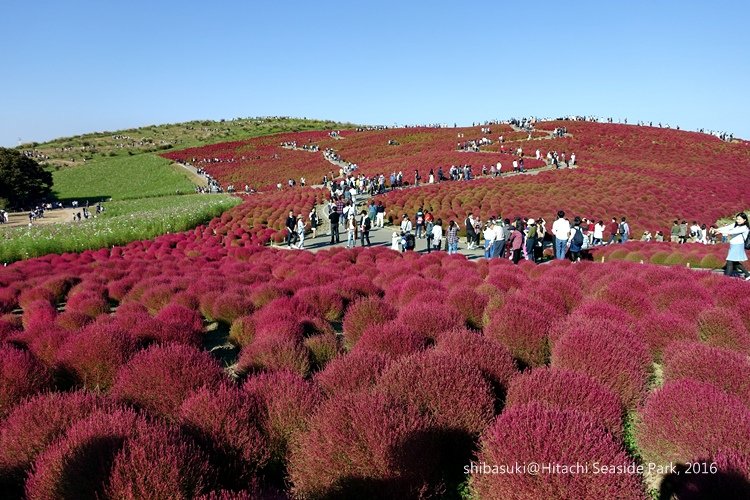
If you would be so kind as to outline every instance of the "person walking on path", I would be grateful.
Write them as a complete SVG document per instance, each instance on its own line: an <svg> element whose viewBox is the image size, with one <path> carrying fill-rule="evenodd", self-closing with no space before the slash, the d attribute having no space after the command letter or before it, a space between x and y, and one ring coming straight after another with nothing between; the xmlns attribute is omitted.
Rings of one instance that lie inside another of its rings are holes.
<svg viewBox="0 0 750 500"><path fill-rule="evenodd" d="M293 238L295 234L296 228L296 219L294 215L294 212L290 210L288 217L287 217L285 225L287 230L287 246L291 247Z"/></svg>
<svg viewBox="0 0 750 500"><path fill-rule="evenodd" d="M510 249L512 256L512 260L514 264L518 264L520 260L521 256L521 251L523 244L523 235L514 223L511 227L511 233L507 243Z"/></svg>
<svg viewBox="0 0 750 500"><path fill-rule="evenodd" d="M455 221L451 220L448 227L447 234L448 254L456 254L458 250L458 226Z"/></svg>
<svg viewBox="0 0 750 500"><path fill-rule="evenodd" d="M474 243L476 238L476 234L474 226L474 222L473 213L468 213L465 222L466 231L467 249L471 251L474 247Z"/></svg>
<svg viewBox="0 0 750 500"><path fill-rule="evenodd" d="M493 254L495 238L496 238L495 229L495 225L494 221L490 220L487 224L484 230L483 234L485 241L484 250L485 248L484 256L488 259L492 258Z"/></svg>
<svg viewBox="0 0 750 500"><path fill-rule="evenodd" d="M608 244L611 244L617 242L617 237L619 229L619 226L615 217L614 216L608 226L608 230L609 236Z"/></svg>
<svg viewBox="0 0 750 500"><path fill-rule="evenodd" d="M565 217L565 212L561 210L557 214L558 218L553 224L552 231L555 238L555 253L556 259L561 260L565 258L567 247L568 238L570 231L570 223Z"/></svg>
<svg viewBox="0 0 750 500"><path fill-rule="evenodd" d="M356 244L356 237L355 233L356 227L354 215L351 213L347 219L347 241L346 248L353 248Z"/></svg>
<svg viewBox="0 0 750 500"><path fill-rule="evenodd" d="M746 242L750 235L750 228L748 225L748 216L743 212L739 212L735 218L735 224L724 226L718 229L719 233L728 237L730 246L726 260L725 275L730 276L734 274L735 270L739 273L744 276L745 280L750 280L750 274L743 263L747 261L746 246Z"/></svg>
<svg viewBox="0 0 750 500"><path fill-rule="evenodd" d="M298 239L298 242L296 246L297 249L304 249L305 229L305 224L302 213L300 213L297 218L296 223L296 231Z"/></svg>
<svg viewBox="0 0 750 500"><path fill-rule="evenodd" d="M339 225L339 214L334 206L332 211L329 213L329 217L331 232L331 244L336 244L340 242Z"/></svg>
<svg viewBox="0 0 750 500"><path fill-rule="evenodd" d="M365 245L365 241L367 242L367 246L371 246L369 235L372 223L372 220L364 210L362 210L360 216L361 214L360 232L361 230L361 246L364 247Z"/></svg>

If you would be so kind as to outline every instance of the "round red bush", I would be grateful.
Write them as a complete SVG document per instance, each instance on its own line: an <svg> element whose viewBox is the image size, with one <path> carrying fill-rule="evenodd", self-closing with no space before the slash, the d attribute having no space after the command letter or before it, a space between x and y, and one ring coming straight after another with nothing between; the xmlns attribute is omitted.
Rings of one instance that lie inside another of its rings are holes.
<svg viewBox="0 0 750 500"><path fill-rule="evenodd" d="M363 351L370 351L380 353L394 359L420 351L427 347L430 341L426 336L417 332L403 324L400 320L394 320L383 324L375 324L365 329L352 352Z"/></svg>
<svg viewBox="0 0 750 500"><path fill-rule="evenodd" d="M169 418L175 418L180 405L190 393L202 387L215 387L226 378L220 366L210 354L189 346L170 344L163 346L155 346L140 352L118 371L111 393L113 397L141 408L152 413Z"/></svg>
<svg viewBox="0 0 750 500"><path fill-rule="evenodd" d="M649 396L639 413L635 431L636 441L644 461L665 464L671 462L684 463L696 457L711 456L723 448L730 448L745 453L750 453L750 409L736 396L730 395L711 385L686 379L669 382Z"/></svg>
<svg viewBox="0 0 750 500"><path fill-rule="evenodd" d="M484 309L488 302L488 298L480 294L473 289L465 286L452 289L448 296L448 303L452 305L461 315L467 327L477 329L481 329L483 325L483 319Z"/></svg>
<svg viewBox="0 0 750 500"><path fill-rule="evenodd" d="M411 329L416 333L434 341L444 332L463 327L465 322L459 312L453 307L447 304L442 303L413 301L413 302L401 308L398 315L398 320L407 327Z"/></svg>
<svg viewBox="0 0 750 500"><path fill-rule="evenodd" d="M356 392L374 387L378 379L389 363L388 357L375 352L357 349L351 353L338 357L331 361L324 370L316 374L315 381L327 395Z"/></svg>
<svg viewBox="0 0 750 500"><path fill-rule="evenodd" d="M393 319L398 315L398 311L381 299L376 297L365 297L355 301L348 307L344 316L343 327L345 345L347 349L352 349L362 335L365 329L370 326L376 324L383 324Z"/></svg>
<svg viewBox="0 0 750 500"><path fill-rule="evenodd" d="M701 312L698 318L698 326L701 339L710 345L733 350L746 354L750 354L750 334L745 326L739 313L731 309L721 307L717 307Z"/></svg>
<svg viewBox="0 0 750 500"><path fill-rule="evenodd" d="M647 343L652 356L656 361L661 360L663 350L670 342L677 341L698 341L698 329L696 323L687 320L682 317L671 312L655 312L647 315L643 317L636 328Z"/></svg>
<svg viewBox="0 0 750 500"><path fill-rule="evenodd" d="M255 324L252 316L243 316L236 319L231 325L229 333L229 341L236 346L242 347L250 343L253 339L255 335Z"/></svg>
<svg viewBox="0 0 750 500"><path fill-rule="evenodd" d="M302 344L297 341L280 337L257 337L254 341L241 350L236 370L241 374L252 373L264 371L291 370L305 377L310 371L310 359L309 352Z"/></svg>
<svg viewBox="0 0 750 500"><path fill-rule="evenodd" d="M437 428L456 430L472 435L480 433L492 419L494 411L494 400L490 385L483 377L479 369L456 359L452 355L431 351L427 351L397 360L382 374L375 389L393 398L414 405L432 417L434 424Z"/></svg>
<svg viewBox="0 0 750 500"><path fill-rule="evenodd" d="M322 401L323 397L318 387L295 373L287 371L276 372L259 374L248 378L244 385L243 389L249 393L260 397L264 403L267 420L265 420L266 434L269 438L271 456L274 461L282 464L286 462L288 450L291 444L296 442L300 433L306 429L309 417Z"/></svg>
<svg viewBox="0 0 750 500"><path fill-rule="evenodd" d="M57 355L58 365L64 372L72 377L76 383L88 389L106 391L110 389L117 371L135 352L137 346L128 333L116 326L105 324L93 324L79 332L72 334L60 348Z"/></svg>
<svg viewBox="0 0 750 500"><path fill-rule="evenodd" d="M206 447L214 451L217 463L221 465L223 475L233 478L241 482L249 480L268 462L270 455L268 442L264 432L266 425L265 404L259 396L225 384L217 389L204 388L195 392L184 401L180 410L180 420L182 424L199 435Z"/></svg>
<svg viewBox="0 0 750 500"><path fill-rule="evenodd" d="M6 416L16 404L24 398L52 388L53 380L50 371L35 358L31 353L17 349L13 347L0 345L0 419Z"/></svg>
<svg viewBox="0 0 750 500"><path fill-rule="evenodd" d="M651 359L646 344L634 334L624 331L614 335L604 331L573 331L565 335L553 346L551 364L554 368L567 369L583 373L602 383L608 388L618 395L623 405L627 408L636 407L646 393L651 363Z"/></svg>
<svg viewBox="0 0 750 500"><path fill-rule="evenodd" d="M328 363L338 355L339 351L339 343L335 333L331 332L312 336L305 339L303 343L309 354L309 359L312 371L319 371L325 368Z"/></svg>
<svg viewBox="0 0 750 500"><path fill-rule="evenodd" d="M549 343L548 334L551 326L559 322L561 318L561 314L551 306L534 300L525 295L516 293L507 296L502 307L491 314L489 322L484 329L485 335L496 340L509 349L512 355L523 364L529 366L541 366L547 362L549 355Z"/></svg>
<svg viewBox="0 0 750 500"><path fill-rule="evenodd" d="M317 315L328 321L333 322L340 321L344 313L344 301L333 286L333 285L310 288L305 288L295 293L295 296L302 301L310 305L314 308Z"/></svg>
<svg viewBox="0 0 750 500"><path fill-rule="evenodd" d="M711 384L728 393L738 396L750 409L750 361L747 356L728 350L709 346L699 342L673 342L667 348L664 355L663 372L664 380L669 381L683 379L690 379Z"/></svg>
<svg viewBox="0 0 750 500"><path fill-rule="evenodd" d="M585 413L598 422L611 434L619 440L622 436L623 408L617 396L599 382L582 373L545 367L525 372L511 381L505 406L509 408L535 402L547 407L563 410L573 410Z"/></svg>
<svg viewBox="0 0 750 500"><path fill-rule="evenodd" d="M417 440L429 429L429 418L412 405L399 403L381 394L356 393L335 397L323 404L311 419L309 430L302 435L299 444L294 447L290 458L289 469L294 494L306 498L340 497L345 498L372 497L375 491L384 498L414 498L423 486L429 449Z"/></svg>
<svg viewBox="0 0 750 500"><path fill-rule="evenodd" d="M472 485L477 498L502 500L510 498L544 499L553 498L613 498L644 499L645 495L639 474L593 473L595 466L600 468L635 467L634 463L597 421L583 413L531 404L507 409L482 436L481 448L476 465L479 469L472 476ZM539 464L579 464L590 469L588 473L503 473L495 474L481 473L482 466L528 464L533 462Z"/></svg>
<svg viewBox="0 0 750 500"><path fill-rule="evenodd" d="M440 335L435 348L436 352L444 353L452 356L471 366L478 368L486 380L491 384L496 396L502 399L506 393L510 380L518 373L513 359L508 349L498 342L492 339L472 331L459 329Z"/></svg>

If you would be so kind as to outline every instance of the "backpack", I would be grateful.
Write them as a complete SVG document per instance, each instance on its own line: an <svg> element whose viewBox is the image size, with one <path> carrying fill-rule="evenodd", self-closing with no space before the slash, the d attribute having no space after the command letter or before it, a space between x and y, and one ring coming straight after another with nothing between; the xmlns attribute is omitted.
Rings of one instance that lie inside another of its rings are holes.
<svg viewBox="0 0 750 500"><path fill-rule="evenodd" d="M580 227L576 230L576 231L573 237L572 242L574 245L580 248L583 246L584 238L583 233Z"/></svg>
<svg viewBox="0 0 750 500"><path fill-rule="evenodd" d="M626 234L625 227L625 223L620 223L618 229L618 231L620 235L624 235Z"/></svg>
<svg viewBox="0 0 750 500"><path fill-rule="evenodd" d="M745 237L744 245L744 249L746 250L750 250L750 233L748 233Z"/></svg>
<svg viewBox="0 0 750 500"><path fill-rule="evenodd" d="M369 217L365 217L364 224L363 223L365 231L369 231L371 228L371 220Z"/></svg>

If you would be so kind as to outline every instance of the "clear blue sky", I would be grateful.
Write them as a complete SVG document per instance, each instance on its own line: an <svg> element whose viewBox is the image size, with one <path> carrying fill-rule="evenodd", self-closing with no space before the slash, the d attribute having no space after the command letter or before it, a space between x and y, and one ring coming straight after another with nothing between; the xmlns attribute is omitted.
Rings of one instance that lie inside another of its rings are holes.
<svg viewBox="0 0 750 500"><path fill-rule="evenodd" d="M416 2L240 1L62 1L6 0L2 6L3 24L0 35L3 70L0 79L0 145L8 146L89 132L196 119L280 115L341 120L369 124L468 123L512 116L582 114L664 122L690 129L704 127L750 138L750 2L646 1Z"/></svg>

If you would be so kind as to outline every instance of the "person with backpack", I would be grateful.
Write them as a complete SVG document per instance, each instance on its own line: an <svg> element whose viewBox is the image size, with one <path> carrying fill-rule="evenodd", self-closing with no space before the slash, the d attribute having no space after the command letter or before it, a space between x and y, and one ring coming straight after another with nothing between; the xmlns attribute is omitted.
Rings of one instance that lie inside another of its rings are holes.
<svg viewBox="0 0 750 500"><path fill-rule="evenodd" d="M721 227L717 231L721 234L728 237L730 246L726 260L725 271L725 276L732 276L735 271L741 274L745 280L750 280L750 274L742 263L748 261L746 252L750 247L750 228L748 224L748 216L743 212L739 212L735 217L735 224Z"/></svg>
<svg viewBox="0 0 750 500"><path fill-rule="evenodd" d="M576 262L580 261L580 255L582 248L583 250L585 236L581 227L581 221L580 217L576 216L573 222L573 227L571 228L568 243L570 255L570 259L572 262Z"/></svg>
<svg viewBox="0 0 750 500"><path fill-rule="evenodd" d="M428 221L426 216L427 223L426 221L426 247L427 253L431 253L432 247L432 243L434 235L433 233L434 225L433 221L431 216Z"/></svg>
<svg viewBox="0 0 750 500"><path fill-rule="evenodd" d="M421 206L416 213L415 216L416 223L415 228L415 238L424 238L424 230L425 222L424 211Z"/></svg>
<svg viewBox="0 0 750 500"><path fill-rule="evenodd" d="M618 228L618 232L620 237L620 243L626 243L630 235L630 229L625 217L622 217Z"/></svg>
<svg viewBox="0 0 750 500"><path fill-rule="evenodd" d="M361 246L364 247L365 245L365 241L367 242L367 246L371 246L369 234L372 224L371 218L366 213L363 209L360 214L361 216L360 228L361 234Z"/></svg>

